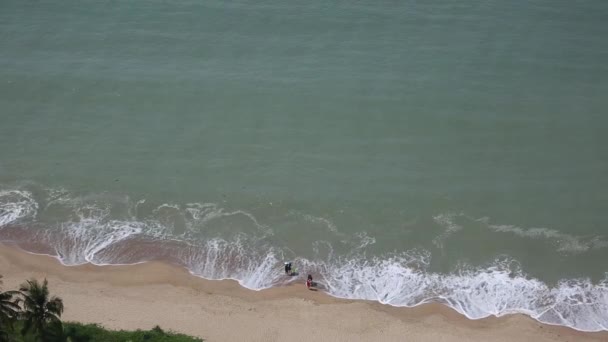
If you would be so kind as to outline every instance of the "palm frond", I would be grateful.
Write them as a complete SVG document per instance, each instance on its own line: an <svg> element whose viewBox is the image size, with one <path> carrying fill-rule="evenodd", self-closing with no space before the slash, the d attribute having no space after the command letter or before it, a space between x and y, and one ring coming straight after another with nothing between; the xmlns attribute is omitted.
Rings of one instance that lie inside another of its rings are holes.
<svg viewBox="0 0 608 342"><path fill-rule="evenodd" d="M31 279L20 285L20 303L23 308L21 317L24 321L23 332L28 333L33 333L39 336L45 336L50 334L50 331L61 327L61 322L60 317L64 309L63 302L61 298L54 296L50 296L48 286L48 282L45 278L42 284L35 279Z"/></svg>
<svg viewBox="0 0 608 342"><path fill-rule="evenodd" d="M46 306L46 310L49 312L54 314L60 317L62 315L64 308L62 299L55 296L53 296L48 302Z"/></svg>

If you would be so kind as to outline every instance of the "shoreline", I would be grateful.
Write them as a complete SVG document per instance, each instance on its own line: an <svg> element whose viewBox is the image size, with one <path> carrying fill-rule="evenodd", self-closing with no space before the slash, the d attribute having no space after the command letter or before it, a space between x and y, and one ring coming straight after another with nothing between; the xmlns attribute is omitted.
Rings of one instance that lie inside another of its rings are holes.
<svg viewBox="0 0 608 342"><path fill-rule="evenodd" d="M524 340L549 341L608 341L608 332L581 332L568 327L547 325L521 314L471 320L448 307L438 303L423 304L412 308L395 307L370 301L342 299L331 296L320 291L308 291L303 284L294 284L257 291L249 290L232 280L208 280L194 276L187 269L159 261L130 265L97 266L90 264L75 266L65 266L52 256L31 254L12 245L0 244L0 272L4 277L3 290L13 289L28 278L48 278L51 293L64 299L65 310L62 320L86 323L98 323L110 329L148 329L156 325L174 331L204 338L208 341L246 341L319 340L328 341L376 340L399 341L405 338L417 340L472 341L501 341Z"/></svg>

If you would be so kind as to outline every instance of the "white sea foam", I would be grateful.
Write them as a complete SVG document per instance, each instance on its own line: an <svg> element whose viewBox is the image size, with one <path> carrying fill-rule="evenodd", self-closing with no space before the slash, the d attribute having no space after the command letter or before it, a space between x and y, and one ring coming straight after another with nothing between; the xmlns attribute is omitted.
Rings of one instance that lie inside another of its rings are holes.
<svg viewBox="0 0 608 342"><path fill-rule="evenodd" d="M342 298L374 300L388 305L410 307L433 301L444 303L469 318L473 319L517 313L526 314L544 323L567 326L584 331L595 331L608 330L608 277L598 284L593 284L589 279L565 280L554 287L550 287L538 279L527 277L517 269L512 268L513 262L498 260L488 267L466 270L451 274L429 273L409 266L413 256L403 255L369 260L352 259L328 265L316 266L319 270L329 270L323 273L323 281L329 294Z"/></svg>
<svg viewBox="0 0 608 342"><path fill-rule="evenodd" d="M523 228L512 225L506 225L492 224L489 218L483 217L475 221L485 224L487 228L495 232L513 234L522 238L543 239L551 241L557 245L557 250L561 252L574 253L581 253L589 251L588 250L608 247L608 241L605 240L598 236L588 237L577 236L560 232L556 230L547 228Z"/></svg>
<svg viewBox="0 0 608 342"><path fill-rule="evenodd" d="M331 232L337 234L339 233L337 228L333 222L325 218L321 217L314 216L309 214L303 214L302 217L307 221L316 224L320 224L324 226Z"/></svg>
<svg viewBox="0 0 608 342"><path fill-rule="evenodd" d="M244 287L254 290L260 290L277 284L283 276L280 270L281 262L284 258L281 252L275 248L255 248L256 243L244 235L240 235L235 239L229 241L221 238L214 238L206 241L202 244L193 245L188 248L178 251L179 258L189 270L193 274L208 279L218 280L223 279L232 279L237 281Z"/></svg>
<svg viewBox="0 0 608 342"><path fill-rule="evenodd" d="M341 234L342 238L340 241L341 243L353 247L351 247L353 251L359 251L363 250L367 247L376 243L376 237L370 236L367 232L363 231L361 232L357 232L351 235Z"/></svg>
<svg viewBox="0 0 608 342"><path fill-rule="evenodd" d="M227 210L216 204L159 205L147 218L137 218L136 215L117 218L114 213L125 213L129 210L116 210L98 198L69 198L69 194L59 193L53 202L66 208L57 212L67 213L64 221L36 235L55 249L59 259L68 266L86 263L103 264L121 264L120 254L113 254L113 247L134 238L141 237L161 244L167 241L178 242L175 248L168 244L162 248L174 248L168 252L176 261L189 269L192 274L209 279L234 279L248 289L257 290L300 279L303 274L312 273L322 289L331 295L343 298L374 300L392 306L412 306L434 301L443 303L472 319L516 313L526 314L542 322L567 326L586 331L608 330L608 276L598 284L586 279L564 280L553 286L526 275L514 260L501 259L483 267L476 268L464 266L449 274L431 272L428 268L431 256L428 251L412 251L367 257L365 248L376 241L366 233L353 236L350 240L359 242L349 255L336 255L331 242L319 240L312 245L314 256L310 258L295 258L294 265L302 275L286 278L281 270L288 246L269 245L264 237L270 229L261 223L250 213L240 210ZM181 215L191 224L206 224L221 217L240 216L248 218L258 229L243 231L229 237L204 237L187 234L176 236L156 217L166 215ZM38 205L29 191L0 191L0 221L3 225L37 217ZM584 239L547 229L524 229L512 226L491 225L489 219L479 220L495 231L530 238L541 238L553 241L567 241L568 250L586 250L605 243L600 237ZM460 214L435 216L435 221L446 229L444 238L463 228L454 222ZM131 205L136 208L145 202L140 201Z"/></svg>
<svg viewBox="0 0 608 342"><path fill-rule="evenodd" d="M77 265L86 263L103 264L110 264L113 260L102 260L97 257L100 252L111 246L132 236L140 234L145 230L149 232L153 231L149 222L125 221L109 219L109 212L107 208L101 208L91 205L86 205L76 210L77 220L61 223L58 229L45 230L44 235L44 241L54 248L61 262L67 265Z"/></svg>
<svg viewBox="0 0 608 342"><path fill-rule="evenodd" d="M112 259L105 260L98 257L98 254L118 242L139 234L146 228L144 223L140 222L110 221L101 223L94 219L89 219L78 222L74 222L63 224L61 230L65 235L54 232L48 238L56 252L62 263L69 265L77 265L87 263L91 263L99 265L104 264L112 264ZM52 239L56 234L62 237L61 239Z"/></svg>
<svg viewBox="0 0 608 342"><path fill-rule="evenodd" d="M455 223L455 219L459 216L462 216L462 214L450 213L443 213L445 214L440 214L433 217L433 220L443 228L445 229L439 236L435 237L432 241L438 248L442 248L446 239L447 239L452 235L459 231L464 227Z"/></svg>
<svg viewBox="0 0 608 342"><path fill-rule="evenodd" d="M375 300L385 304L400 306L408 306L415 305L425 300L431 280L423 271L416 269L414 265L427 263L427 256L415 253L403 253L398 255L382 258L374 258L370 259L353 257L347 258L339 258L328 261L317 261L313 268L319 269L322 273L323 283L329 294L342 298Z"/></svg>
<svg viewBox="0 0 608 342"><path fill-rule="evenodd" d="M600 283L596 284L591 283L588 279L564 280L559 283L555 288L551 289L551 298L552 300L546 310L538 311L532 316L540 321L553 324L566 325L585 331L593 331L608 330L608 273L605 278Z"/></svg>
<svg viewBox="0 0 608 342"><path fill-rule="evenodd" d="M27 191L15 190L9 190L5 191L0 191L0 227L1 227L25 218L34 218L38 210L38 204L33 197L32 193Z"/></svg>
<svg viewBox="0 0 608 342"><path fill-rule="evenodd" d="M46 189L45 189L48 195L47 196L45 209L47 209L51 204L60 202L59 203L71 200L70 196L69 191L63 188L48 188Z"/></svg>
<svg viewBox="0 0 608 342"><path fill-rule="evenodd" d="M244 210L227 210L215 203L189 203L185 206L184 210L190 218L190 222L200 225L204 225L214 220L234 216L243 216L252 222L259 233L267 235L273 235L273 230L269 227L260 223L254 215ZM190 227L192 227L191 223Z"/></svg>
<svg viewBox="0 0 608 342"><path fill-rule="evenodd" d="M370 236L365 232L357 232L359 233L355 233L355 237L359 239L359 244L354 248L358 250L366 248L367 246L372 245L376 243L376 241L375 237Z"/></svg>

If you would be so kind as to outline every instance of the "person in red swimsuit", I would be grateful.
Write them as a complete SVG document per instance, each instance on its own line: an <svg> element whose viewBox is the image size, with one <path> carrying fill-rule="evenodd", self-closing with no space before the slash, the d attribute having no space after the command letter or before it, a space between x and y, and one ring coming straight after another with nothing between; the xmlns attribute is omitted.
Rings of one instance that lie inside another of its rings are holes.
<svg viewBox="0 0 608 342"><path fill-rule="evenodd" d="M307 288L309 289L311 288L313 284L313 280L312 275L309 274L307 279L306 284Z"/></svg>

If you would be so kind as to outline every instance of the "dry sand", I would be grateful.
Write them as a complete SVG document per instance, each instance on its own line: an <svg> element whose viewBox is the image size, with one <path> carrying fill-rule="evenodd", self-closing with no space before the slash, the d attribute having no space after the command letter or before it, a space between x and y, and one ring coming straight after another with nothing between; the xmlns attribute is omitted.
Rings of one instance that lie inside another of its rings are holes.
<svg viewBox="0 0 608 342"><path fill-rule="evenodd" d="M246 290L233 281L209 281L192 276L185 269L158 262L126 266L99 266L89 265L70 267L63 266L54 258L26 253L11 246L0 245L0 272L4 277L3 290L13 289L28 278L48 279L51 293L63 297L65 308L63 319L67 321L94 322L112 329L148 329L158 324L163 328L204 338L209 341L457 341L608 341L608 333L582 333L568 328L544 325L522 315L470 321L447 307L437 304L424 305L414 308L396 308L371 302L342 300L331 297L321 292L309 291L301 284L260 291Z"/></svg>

